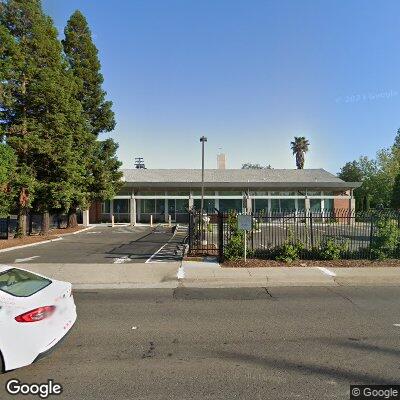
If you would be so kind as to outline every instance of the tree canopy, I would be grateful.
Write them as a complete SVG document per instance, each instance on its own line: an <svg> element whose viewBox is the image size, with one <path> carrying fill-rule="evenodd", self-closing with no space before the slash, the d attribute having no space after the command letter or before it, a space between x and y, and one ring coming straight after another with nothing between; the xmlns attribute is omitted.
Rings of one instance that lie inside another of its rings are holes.
<svg viewBox="0 0 400 400"><path fill-rule="evenodd" d="M363 156L356 160L347 163L343 166L338 174L340 178L346 181L355 181L362 182L362 186L354 191L355 196L358 209L365 209L369 207L376 207L380 206L387 207L393 206L397 204L395 198L397 196L396 179L400 172L400 149L396 143L399 137L399 130L397 132L393 146L378 151L374 159Z"/></svg>
<svg viewBox="0 0 400 400"><path fill-rule="evenodd" d="M102 200L113 196L118 187L121 175L119 171L120 164L116 157L117 146L110 138L105 141L98 140L98 134L112 130L115 125L114 115L111 109L112 103L106 100L106 93L101 87L103 82L97 50L92 41L90 30L84 17L78 10L72 15L65 30L66 37L62 44L58 38L58 33L50 17L44 14L40 0L7 0L0 3L0 140L5 142L15 156L15 165L12 189L19 218L20 235L26 234L26 214L32 210L43 214L42 232L48 231L49 213L76 212L77 207L87 208L92 200Z"/></svg>

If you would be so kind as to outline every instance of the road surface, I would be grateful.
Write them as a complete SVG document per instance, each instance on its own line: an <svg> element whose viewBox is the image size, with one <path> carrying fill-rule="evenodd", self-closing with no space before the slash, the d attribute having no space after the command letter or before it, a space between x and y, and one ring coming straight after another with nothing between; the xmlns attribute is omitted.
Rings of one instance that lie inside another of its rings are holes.
<svg viewBox="0 0 400 400"><path fill-rule="evenodd" d="M78 309L78 319L74 330L61 347L49 357L34 365L0 376L0 399L17 399L5 394L5 382L15 377L26 383L41 383L50 378L63 386L64 392L58 399L163 399L187 400L192 399L348 399L350 383L400 383L400 325L399 299L400 287L299 288L207 289L186 289L181 287L174 290L155 289L82 291L74 293Z"/></svg>

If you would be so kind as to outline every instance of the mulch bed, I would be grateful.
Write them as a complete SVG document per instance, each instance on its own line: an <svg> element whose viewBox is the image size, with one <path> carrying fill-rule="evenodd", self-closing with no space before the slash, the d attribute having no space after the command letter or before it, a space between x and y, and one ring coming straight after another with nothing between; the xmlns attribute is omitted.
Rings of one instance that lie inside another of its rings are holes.
<svg viewBox="0 0 400 400"><path fill-rule="evenodd" d="M394 259L380 261L364 260L329 260L325 261L321 260L301 260L290 263L281 262L273 260L253 259L248 259L244 264L244 260L230 261L226 261L220 266L227 268L253 268L262 267L266 268L271 267L320 267L343 268L351 268L355 267L359 268L372 267L400 267L400 260Z"/></svg>
<svg viewBox="0 0 400 400"><path fill-rule="evenodd" d="M36 243L54 239L60 237L64 234L71 233L85 229L81 226L73 228L68 228L56 229L50 230L48 235L33 235L27 236L23 238L11 238L7 240L0 240L0 249L4 249L12 247L20 246L28 244Z"/></svg>

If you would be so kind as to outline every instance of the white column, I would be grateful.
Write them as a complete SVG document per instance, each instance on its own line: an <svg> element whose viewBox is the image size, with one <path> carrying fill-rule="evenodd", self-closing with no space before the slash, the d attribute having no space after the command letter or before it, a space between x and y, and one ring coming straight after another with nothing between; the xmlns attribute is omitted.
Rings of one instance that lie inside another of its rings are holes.
<svg viewBox="0 0 400 400"><path fill-rule="evenodd" d="M165 205L164 203L165 212L164 210L165 218L165 222L166 222L170 221L168 219L169 212L168 205L168 199L165 199ZM165 192L165 195L167 195L167 192Z"/></svg>
<svg viewBox="0 0 400 400"><path fill-rule="evenodd" d="M89 218L89 209L85 210L83 210L83 225L86 227L88 227L90 223Z"/></svg>
<svg viewBox="0 0 400 400"><path fill-rule="evenodd" d="M321 199L321 210L324 210L325 208L325 200L323 199ZM322 191L321 191L321 195L322 197L324 192Z"/></svg>
<svg viewBox="0 0 400 400"><path fill-rule="evenodd" d="M272 203L271 198L268 198L268 213L272 212L271 211ZM270 195L271 197L271 193L270 191L267 192L269 197Z"/></svg>
<svg viewBox="0 0 400 400"><path fill-rule="evenodd" d="M305 199L305 211L308 212L310 211L310 200L307 196Z"/></svg>
<svg viewBox="0 0 400 400"><path fill-rule="evenodd" d="M113 221L114 207L114 201L112 198L110 201L110 219L111 223Z"/></svg>
<svg viewBox="0 0 400 400"><path fill-rule="evenodd" d="M134 194L132 193L130 201L130 224L131 226L135 226L136 224L136 200Z"/></svg>
<svg viewBox="0 0 400 400"><path fill-rule="evenodd" d="M215 201L215 208L219 210L219 198L216 198ZM215 191L215 196L219 196L219 192L217 191Z"/></svg>
<svg viewBox="0 0 400 400"><path fill-rule="evenodd" d="M194 201L192 195L192 191L190 191L189 198L189 210L192 210L194 205Z"/></svg>
<svg viewBox="0 0 400 400"><path fill-rule="evenodd" d="M246 198L246 208L248 213L252 213L252 200L248 195Z"/></svg>

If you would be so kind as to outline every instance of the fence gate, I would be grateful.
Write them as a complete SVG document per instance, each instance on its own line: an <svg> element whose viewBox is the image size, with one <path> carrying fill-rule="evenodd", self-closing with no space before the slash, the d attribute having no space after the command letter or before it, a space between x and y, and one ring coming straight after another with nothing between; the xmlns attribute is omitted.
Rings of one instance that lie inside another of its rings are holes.
<svg viewBox="0 0 400 400"><path fill-rule="evenodd" d="M214 212L203 212L202 216L200 211L189 211L189 255L194 256L214 256L218 257L220 263L223 259L223 219L224 217L222 213L215 209Z"/></svg>

